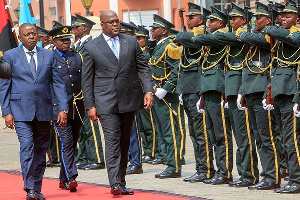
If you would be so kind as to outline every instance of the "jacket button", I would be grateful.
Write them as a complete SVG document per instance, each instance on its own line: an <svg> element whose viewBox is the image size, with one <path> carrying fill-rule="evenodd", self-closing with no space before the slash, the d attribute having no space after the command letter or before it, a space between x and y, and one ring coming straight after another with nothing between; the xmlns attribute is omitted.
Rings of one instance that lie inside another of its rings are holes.
<svg viewBox="0 0 300 200"><path fill-rule="evenodd" d="M124 76L127 78L128 78L128 75Z"/></svg>
<svg viewBox="0 0 300 200"><path fill-rule="evenodd" d="M73 75L69 75L70 79L72 76Z"/></svg>
<svg viewBox="0 0 300 200"><path fill-rule="evenodd" d="M71 85L72 86L74 86L73 82Z"/></svg>

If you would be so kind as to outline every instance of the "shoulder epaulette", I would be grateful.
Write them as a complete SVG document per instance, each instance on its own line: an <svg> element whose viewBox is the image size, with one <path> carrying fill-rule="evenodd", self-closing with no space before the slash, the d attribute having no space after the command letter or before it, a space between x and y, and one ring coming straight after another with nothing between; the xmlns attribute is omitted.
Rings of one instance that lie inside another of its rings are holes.
<svg viewBox="0 0 300 200"><path fill-rule="evenodd" d="M235 35L239 35L244 32L247 32L247 27L245 26L241 26L243 27L239 27L235 32Z"/></svg>
<svg viewBox="0 0 300 200"><path fill-rule="evenodd" d="M201 34L204 34L205 27L206 26L202 25L198 27L194 27L191 32L195 33L194 34L194 36Z"/></svg>
<svg viewBox="0 0 300 200"><path fill-rule="evenodd" d="M292 26L290 29L290 34L292 34L296 32L300 32L300 25L295 25L297 26Z"/></svg>
<svg viewBox="0 0 300 200"><path fill-rule="evenodd" d="M172 43L169 43L166 48L167 50L167 54L170 58L175 59L180 59L181 57L182 52L180 48L180 46L179 48L176 44Z"/></svg>

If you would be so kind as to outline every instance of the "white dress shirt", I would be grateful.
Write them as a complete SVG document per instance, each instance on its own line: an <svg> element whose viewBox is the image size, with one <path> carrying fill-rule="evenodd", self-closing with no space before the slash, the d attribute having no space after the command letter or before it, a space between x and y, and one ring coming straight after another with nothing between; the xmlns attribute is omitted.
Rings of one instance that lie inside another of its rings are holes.
<svg viewBox="0 0 300 200"><path fill-rule="evenodd" d="M29 65L31 58L31 56L26 52L31 52L24 46L23 47L24 51ZM35 49L31 50L35 52L33 56L33 57L35 61L36 67L36 71L37 69L38 64L37 55L37 51L36 47L33 48Z"/></svg>
<svg viewBox="0 0 300 200"><path fill-rule="evenodd" d="M112 44L111 37L106 35L106 34L103 33L103 36L110 48L112 49ZM120 46L119 37L117 37L119 36L115 37L115 41L117 46L117 51L119 55L120 52Z"/></svg>

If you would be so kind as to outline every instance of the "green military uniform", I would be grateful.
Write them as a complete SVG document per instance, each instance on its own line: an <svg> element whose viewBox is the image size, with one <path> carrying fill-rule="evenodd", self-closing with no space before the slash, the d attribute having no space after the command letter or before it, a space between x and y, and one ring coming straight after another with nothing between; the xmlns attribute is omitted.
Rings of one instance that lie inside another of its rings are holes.
<svg viewBox="0 0 300 200"><path fill-rule="evenodd" d="M167 92L164 98L160 100L155 95L154 99L153 112L155 120L158 124L157 126L159 130L158 133L159 140L162 142L161 149L165 153L164 157L166 161L167 169L160 174L155 175L156 178L170 178L163 175L172 174L172 177L181 177L181 171L180 150L181 146L181 134L179 130L178 117L172 111L176 111L178 115L178 94L175 93L178 73L177 72L181 55L181 50L167 38L163 38L157 44L149 61L153 80L153 85L157 88L161 88ZM160 27L164 28L169 31L174 25L157 15L154 15L154 21L152 26L153 28Z"/></svg>
<svg viewBox="0 0 300 200"><path fill-rule="evenodd" d="M201 64L203 52L203 47L194 48L184 47L179 68L179 72L176 91L177 93L182 95L183 106L188 118L188 124L190 137L192 141L193 145L195 159L196 169L196 174L183 180L186 182L195 182L202 181L209 178L213 176L215 172L213 164L213 151L212 146L209 139L208 132L205 120L205 113L198 113L196 106L196 104L200 97L200 79L202 70L201 69ZM189 12L186 16L201 15L203 20L211 13L203 7L203 13L201 13L201 7L198 5L192 3L188 3L189 8ZM199 34L205 34L205 25L201 25L201 26L193 28L192 32L193 32L195 36ZM177 40L180 41L180 37L177 37Z"/></svg>
<svg viewBox="0 0 300 200"><path fill-rule="evenodd" d="M182 38L178 41L186 47L198 48L200 46L205 46L204 59L202 63L201 88L200 88L204 102L204 107L205 111L207 128L210 130L209 135L211 142L215 149L215 153L216 163L218 168L217 172L213 178L208 180L204 180L204 183L217 184L222 184L227 183L232 180L232 169L233 159L232 155L233 151L231 128L227 109L220 105L224 98L225 86L224 73L224 61L227 51L227 45L220 46L219 42L215 39L222 36L229 31L225 28L221 28L210 34L193 36L193 33L181 33L177 38ZM212 14L208 17L212 20L222 20L226 25L227 17L228 16L212 6Z"/></svg>
<svg viewBox="0 0 300 200"><path fill-rule="evenodd" d="M95 169L104 168L104 157L101 138L99 126L97 121L95 122L91 121L88 116L86 111L83 118L84 124L80 131L80 136L78 140L78 150L76 158L78 165L78 169ZM96 24L88 19L77 14L76 15L76 21L74 22L74 26L81 26L83 25L91 27ZM84 45L92 40L92 36L85 37L86 39L81 42L82 38L80 38L75 45L75 51L82 53L84 50Z"/></svg>
<svg viewBox="0 0 300 200"><path fill-rule="evenodd" d="M287 155L288 160L289 182L287 187L284 187L279 191L283 193L300 192L300 166L299 145L297 137L297 126L296 118L293 114L293 97L297 90L297 86L296 82L297 76L297 69L299 62L300 51L298 46L286 37L290 34L290 30L284 28L280 26L269 26L264 28L263 32L277 40L275 48L275 56L273 62L277 62L277 67L272 70L272 78L271 82L272 86L272 96L275 102L275 106L279 109L281 116L283 141ZM291 0L289 0L286 5L282 13L293 13L297 14L298 12L295 2ZM292 186L299 191L291 191L288 187Z"/></svg>
<svg viewBox="0 0 300 200"><path fill-rule="evenodd" d="M259 174L257 164L258 163L254 137L250 124L247 110L239 110L236 103L238 94L242 81L242 70L244 66L244 59L246 55L246 45L240 41L237 35L248 30L246 26L242 26L233 32L227 32L216 38L219 44L228 45L228 52L225 59L226 68L225 71L225 99L227 97L230 120L237 145L236 158L236 162L237 170L240 176L238 181L229 183L232 186L246 186L257 183L259 179ZM247 18L244 9L232 2L232 11L230 14L231 17L238 17ZM239 181L245 182L243 184Z"/></svg>
<svg viewBox="0 0 300 200"><path fill-rule="evenodd" d="M274 189L280 185L280 181L279 152L277 147L276 134L274 122L275 119L273 111L264 109L262 102L266 97L267 86L269 85L270 81L270 39L269 37L265 37L260 31L253 31L253 33L244 32L240 34L240 39L247 44L251 45L245 62L246 66L243 70L243 74L242 85L240 93L246 96L247 106L252 127L254 131L258 151L261 159L261 163L263 170L262 176L265 178L260 182L266 182L273 186L267 189ZM271 15L266 5L257 2L257 9L255 15L260 15L270 17ZM260 183L255 186L251 189L261 189Z"/></svg>

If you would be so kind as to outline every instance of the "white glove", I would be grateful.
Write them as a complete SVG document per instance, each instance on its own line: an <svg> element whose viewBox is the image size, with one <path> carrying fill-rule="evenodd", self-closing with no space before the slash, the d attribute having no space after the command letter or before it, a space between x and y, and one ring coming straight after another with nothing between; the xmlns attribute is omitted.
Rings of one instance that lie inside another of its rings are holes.
<svg viewBox="0 0 300 200"><path fill-rule="evenodd" d="M296 117L300 117L300 111L298 109L298 104L296 103L293 107L294 114Z"/></svg>
<svg viewBox="0 0 300 200"><path fill-rule="evenodd" d="M228 102L227 101L224 106L224 101L224 99L221 103L221 107L222 106L227 109L229 108Z"/></svg>
<svg viewBox="0 0 300 200"><path fill-rule="evenodd" d="M246 110L246 107L242 107L242 97L244 97L240 94L238 94L237 101L237 106L239 110Z"/></svg>
<svg viewBox="0 0 300 200"><path fill-rule="evenodd" d="M179 102L182 106L183 105L183 101L182 94L180 94L179 97Z"/></svg>
<svg viewBox="0 0 300 200"><path fill-rule="evenodd" d="M162 99L166 96L167 92L167 91L162 88L157 88L156 92L155 93L156 96L160 99Z"/></svg>
<svg viewBox="0 0 300 200"><path fill-rule="evenodd" d="M196 104L196 106L198 113L204 113L204 109L200 109L201 97L200 98Z"/></svg>
<svg viewBox="0 0 300 200"><path fill-rule="evenodd" d="M275 107L271 104L267 104L266 101L266 99L263 99L262 104L264 109L267 110L273 110L274 108Z"/></svg>

